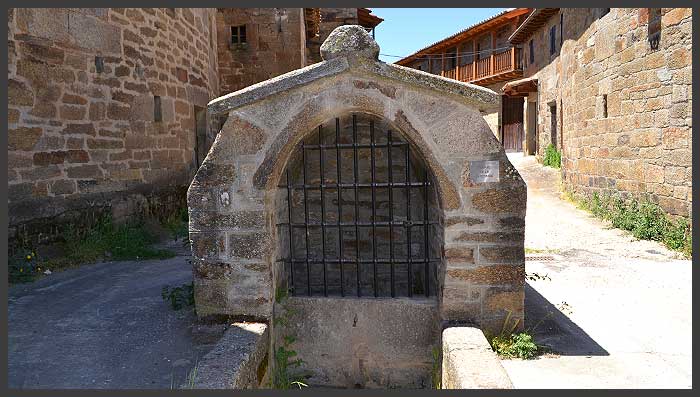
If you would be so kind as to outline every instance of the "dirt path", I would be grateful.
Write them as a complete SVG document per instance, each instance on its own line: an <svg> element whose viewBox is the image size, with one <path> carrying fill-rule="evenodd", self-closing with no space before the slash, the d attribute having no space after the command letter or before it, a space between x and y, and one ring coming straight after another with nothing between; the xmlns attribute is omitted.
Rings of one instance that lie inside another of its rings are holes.
<svg viewBox="0 0 700 397"><path fill-rule="evenodd" d="M161 298L161 290L164 285L179 286L192 280L192 271L185 255L173 259L135 262L113 262L90 265L53 274L36 282L12 286L8 295L8 384L9 388L156 388L167 389L185 384L188 372L195 364L197 359L207 352L220 336L213 327L201 327L194 324L195 317L191 309L172 310Z"/></svg>
<svg viewBox="0 0 700 397"><path fill-rule="evenodd" d="M504 360L503 364L516 388L688 388L692 386L691 355L692 342L691 309L691 262L655 242L637 240L627 232L612 228L559 197L557 170L539 166L532 156L524 157L519 153L508 156L528 184L528 195L525 239L527 272L549 276L549 280L530 281L526 291L526 327L534 328L535 339L558 353L533 360ZM557 309L564 301L572 311Z"/></svg>

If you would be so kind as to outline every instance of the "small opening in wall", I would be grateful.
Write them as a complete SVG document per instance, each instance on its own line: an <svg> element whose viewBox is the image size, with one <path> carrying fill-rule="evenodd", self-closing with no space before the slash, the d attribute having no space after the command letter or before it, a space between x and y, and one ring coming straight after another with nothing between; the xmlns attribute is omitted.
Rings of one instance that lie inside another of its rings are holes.
<svg viewBox="0 0 700 397"><path fill-rule="evenodd" d="M659 47L660 38L661 34L661 8L649 8L648 11L649 15L648 30L648 39L650 46L651 50L657 50Z"/></svg>
<svg viewBox="0 0 700 397"><path fill-rule="evenodd" d="M607 118L608 116L608 107L607 94L603 94L602 99L602 106L603 118Z"/></svg>
<svg viewBox="0 0 700 397"><path fill-rule="evenodd" d="M529 42L529 64L533 65L535 61L534 46L534 42L532 38Z"/></svg>
<svg viewBox="0 0 700 397"><path fill-rule="evenodd" d="M550 29L550 55L553 55L556 51L556 26L552 26Z"/></svg>
<svg viewBox="0 0 700 397"><path fill-rule="evenodd" d="M154 121L157 122L162 122L162 112L161 97L159 96L154 96Z"/></svg>
<svg viewBox="0 0 700 397"><path fill-rule="evenodd" d="M96 72L99 73L103 73L104 69L104 58L100 56L96 56L95 58L95 62Z"/></svg>

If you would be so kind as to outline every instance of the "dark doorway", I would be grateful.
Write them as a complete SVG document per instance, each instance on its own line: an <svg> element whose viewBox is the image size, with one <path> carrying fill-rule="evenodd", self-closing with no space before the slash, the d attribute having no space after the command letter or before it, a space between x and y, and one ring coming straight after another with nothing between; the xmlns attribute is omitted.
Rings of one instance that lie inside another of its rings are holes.
<svg viewBox="0 0 700 397"><path fill-rule="evenodd" d="M206 139L207 124L206 121L206 108L194 106L195 124L195 146L194 150L195 154L195 165L198 170L207 154L208 150Z"/></svg>
<svg viewBox="0 0 700 397"><path fill-rule="evenodd" d="M558 126L557 117L557 107L555 102L549 104L550 112L550 119L551 123L550 125L551 139L551 143L554 147L558 147L557 137L558 133L557 124Z"/></svg>
<svg viewBox="0 0 700 397"><path fill-rule="evenodd" d="M527 149L528 155L534 155L537 149L537 136L536 132L537 124L537 115L536 102L528 102L527 111L528 116L527 119Z"/></svg>
<svg viewBox="0 0 700 397"><path fill-rule="evenodd" d="M503 146L506 151L522 151L523 135L523 113L524 97L518 97L502 96L502 142Z"/></svg>

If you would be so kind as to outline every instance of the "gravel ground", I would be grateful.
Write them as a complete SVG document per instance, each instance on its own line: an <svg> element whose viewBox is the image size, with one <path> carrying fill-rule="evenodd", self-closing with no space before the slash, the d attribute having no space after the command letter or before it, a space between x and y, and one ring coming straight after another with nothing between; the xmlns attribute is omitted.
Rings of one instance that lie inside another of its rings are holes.
<svg viewBox="0 0 700 397"><path fill-rule="evenodd" d="M502 360L504 365L516 388L688 388L692 387L691 261L655 242L637 240L627 232L615 229L560 198L558 170L540 166L532 156L524 157L520 152L508 156L528 184L528 195L525 238L527 272L547 275L550 279L530 281L526 289L526 327L530 328L537 342L550 348L554 352L532 360ZM564 301L569 309L560 310Z"/></svg>

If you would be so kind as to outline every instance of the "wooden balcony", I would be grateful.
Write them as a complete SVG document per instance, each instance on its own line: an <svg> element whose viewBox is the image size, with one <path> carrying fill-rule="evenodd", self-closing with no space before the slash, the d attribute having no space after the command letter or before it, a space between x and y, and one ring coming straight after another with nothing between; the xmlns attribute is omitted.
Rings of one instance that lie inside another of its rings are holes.
<svg viewBox="0 0 700 397"><path fill-rule="evenodd" d="M443 71L442 76L466 82L482 85L486 85L498 82L520 78L523 76L522 59L522 49L514 47L503 52L492 54L489 57L477 60L474 62L456 67L452 69Z"/></svg>

